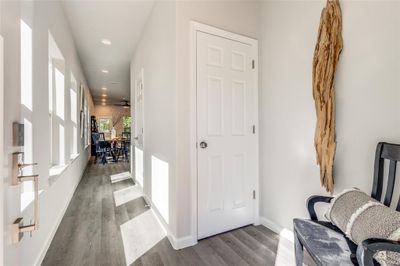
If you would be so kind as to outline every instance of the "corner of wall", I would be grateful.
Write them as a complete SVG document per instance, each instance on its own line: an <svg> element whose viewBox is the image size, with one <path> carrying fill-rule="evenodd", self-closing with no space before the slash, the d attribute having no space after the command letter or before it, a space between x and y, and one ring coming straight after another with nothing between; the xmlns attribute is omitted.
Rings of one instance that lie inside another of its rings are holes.
<svg viewBox="0 0 400 266"><path fill-rule="evenodd" d="M259 221L260 219L260 224L268 228L277 234L281 234L280 233L284 228L281 226L277 224L271 220L267 219L266 217L260 216Z"/></svg>

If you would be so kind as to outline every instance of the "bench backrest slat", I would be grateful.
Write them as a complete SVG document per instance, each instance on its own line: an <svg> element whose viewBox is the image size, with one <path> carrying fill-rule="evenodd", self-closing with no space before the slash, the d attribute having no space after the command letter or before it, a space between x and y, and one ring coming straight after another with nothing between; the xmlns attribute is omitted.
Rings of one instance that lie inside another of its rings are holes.
<svg viewBox="0 0 400 266"><path fill-rule="evenodd" d="M390 206L391 203L394 190L395 181L396 173L396 168L397 162L392 160L390 162L389 169L389 173L388 177L386 193L384 201L384 205L389 206Z"/></svg>
<svg viewBox="0 0 400 266"><path fill-rule="evenodd" d="M385 159L390 161L389 170L386 189L386 192L383 203L387 206L390 206L392 202L394 190L396 182L396 178L397 162L400 161L400 145L381 142L377 145L375 157L373 186L371 194L372 197L381 202L383 191L384 175L384 171ZM400 211L400 198L397 203L396 211Z"/></svg>

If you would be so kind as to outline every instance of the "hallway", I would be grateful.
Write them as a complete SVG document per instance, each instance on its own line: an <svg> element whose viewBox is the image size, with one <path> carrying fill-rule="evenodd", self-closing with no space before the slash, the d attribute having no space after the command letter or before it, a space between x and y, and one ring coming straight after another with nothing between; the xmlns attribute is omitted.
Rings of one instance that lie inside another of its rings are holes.
<svg viewBox="0 0 400 266"><path fill-rule="evenodd" d="M79 184L63 219L49 248L42 265L177 265L275 265L279 236L263 226L249 226L200 241L198 245L180 250L174 250L163 232L156 222L155 217L146 205L144 199L138 193L131 178L117 175L129 170L129 164L112 164L102 165L90 163L87 168L83 177ZM152 226L151 230L146 230L146 226ZM129 225L130 231L123 228Z"/></svg>

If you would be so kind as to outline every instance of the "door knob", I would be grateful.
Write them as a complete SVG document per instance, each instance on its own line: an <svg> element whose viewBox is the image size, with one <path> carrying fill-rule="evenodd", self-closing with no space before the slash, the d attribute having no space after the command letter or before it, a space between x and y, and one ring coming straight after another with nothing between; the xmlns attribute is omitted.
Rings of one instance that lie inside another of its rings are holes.
<svg viewBox="0 0 400 266"><path fill-rule="evenodd" d="M201 141L203 142L200 142L200 148L204 149L207 148L208 145L207 144L205 141Z"/></svg>

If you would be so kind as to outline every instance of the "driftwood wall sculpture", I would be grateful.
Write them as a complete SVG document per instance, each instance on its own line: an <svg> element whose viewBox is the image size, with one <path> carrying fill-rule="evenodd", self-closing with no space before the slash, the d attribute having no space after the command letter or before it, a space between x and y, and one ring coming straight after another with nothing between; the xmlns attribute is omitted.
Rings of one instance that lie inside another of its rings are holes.
<svg viewBox="0 0 400 266"><path fill-rule="evenodd" d="M335 133L335 95L334 82L335 72L343 44L341 35L342 29L342 18L339 0L328 0L326 6L322 11L317 43L315 49L313 63L313 96L315 101L315 105L317 117L317 122L314 141L316 150L317 162L320 167L320 173L321 185L325 187L328 192L333 192L334 185L333 174L333 166L336 148Z"/></svg>

